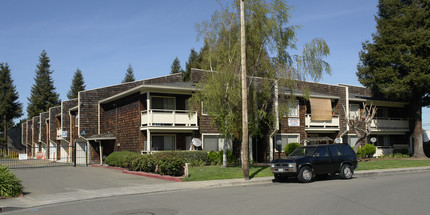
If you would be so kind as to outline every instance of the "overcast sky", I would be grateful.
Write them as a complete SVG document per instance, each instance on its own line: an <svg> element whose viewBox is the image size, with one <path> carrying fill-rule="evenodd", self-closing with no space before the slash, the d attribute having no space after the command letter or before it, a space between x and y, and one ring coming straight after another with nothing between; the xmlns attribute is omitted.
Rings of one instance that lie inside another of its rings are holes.
<svg viewBox="0 0 430 215"><path fill-rule="evenodd" d="M82 71L88 89L103 87L120 83L124 77L127 67L131 63L137 80L170 74L170 65L175 57L179 57L183 69L191 48L200 49L203 43L197 40L195 24L209 19L218 5L216 0L168 0L160 1L138 0L76 0L72 1L44 0L2 0L0 18L0 62L7 62L11 69L13 78L26 114L26 108L31 87L34 83L35 70L41 51L45 50L50 58L55 87L62 100L67 100L67 93L70 87L73 74L79 66ZM295 8L292 13L291 24L302 26L297 35L299 49L313 38L318 37L325 39L332 51L327 60L332 68L332 74L319 82L333 84L341 83L355 85L360 85L355 74L358 61L358 53L361 49L361 43L371 39L371 34L376 31L374 17L377 11L377 0L295 0L286 2ZM430 129L429 109L424 109L424 127Z"/></svg>

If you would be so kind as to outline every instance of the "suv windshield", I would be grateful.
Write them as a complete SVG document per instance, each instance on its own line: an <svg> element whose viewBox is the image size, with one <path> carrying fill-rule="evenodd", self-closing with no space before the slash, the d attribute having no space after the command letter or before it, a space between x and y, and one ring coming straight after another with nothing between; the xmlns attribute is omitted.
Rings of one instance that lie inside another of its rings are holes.
<svg viewBox="0 0 430 215"><path fill-rule="evenodd" d="M312 156L316 148L317 147L300 147L298 148L291 153L290 156Z"/></svg>

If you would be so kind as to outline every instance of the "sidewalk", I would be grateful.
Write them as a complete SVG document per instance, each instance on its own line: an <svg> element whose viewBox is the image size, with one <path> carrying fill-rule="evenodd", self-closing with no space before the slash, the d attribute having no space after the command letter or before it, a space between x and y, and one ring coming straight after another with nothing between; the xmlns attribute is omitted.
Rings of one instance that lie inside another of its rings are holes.
<svg viewBox="0 0 430 215"><path fill-rule="evenodd" d="M240 179L212 180L210 181L183 182L151 184L139 185L124 187L117 187L89 190L91 189L83 189L71 192L51 194L30 195L19 198L0 200L0 211L5 212L20 209L29 208L46 205L60 203L102 198L116 196L139 194L146 194L163 192L174 191L198 189L217 187L239 186L261 184L266 184L273 183L273 177L258 177L247 181ZM405 173L430 171L430 167L417 167L415 168L404 168L392 169L374 170L356 171L353 177L384 175L390 174Z"/></svg>

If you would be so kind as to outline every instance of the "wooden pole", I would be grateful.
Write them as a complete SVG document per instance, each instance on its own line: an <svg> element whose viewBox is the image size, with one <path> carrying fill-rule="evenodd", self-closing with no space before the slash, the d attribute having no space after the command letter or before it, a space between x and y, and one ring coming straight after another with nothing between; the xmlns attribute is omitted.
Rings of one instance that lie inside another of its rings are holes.
<svg viewBox="0 0 430 215"><path fill-rule="evenodd" d="M243 158L242 162L243 176L244 180L249 180L249 162L248 131L247 98L247 90L246 67L246 50L245 29L244 6L244 0L240 0L240 11L241 33L241 64L242 98L242 140Z"/></svg>

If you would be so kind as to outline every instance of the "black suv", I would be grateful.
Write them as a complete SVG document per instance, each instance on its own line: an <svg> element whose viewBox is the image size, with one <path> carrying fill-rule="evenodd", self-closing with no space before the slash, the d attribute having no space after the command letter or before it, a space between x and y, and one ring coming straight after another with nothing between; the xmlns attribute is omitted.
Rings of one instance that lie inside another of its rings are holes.
<svg viewBox="0 0 430 215"><path fill-rule="evenodd" d="M357 166L357 159L356 154L352 148L345 144L329 144L327 145L312 145L300 147L293 151L289 156L284 159L279 159L271 161L271 170L273 173L276 180L286 178L289 176L296 176L299 181L304 183L311 182L315 176L333 174L339 173L340 177L346 179L351 179Z"/></svg>

